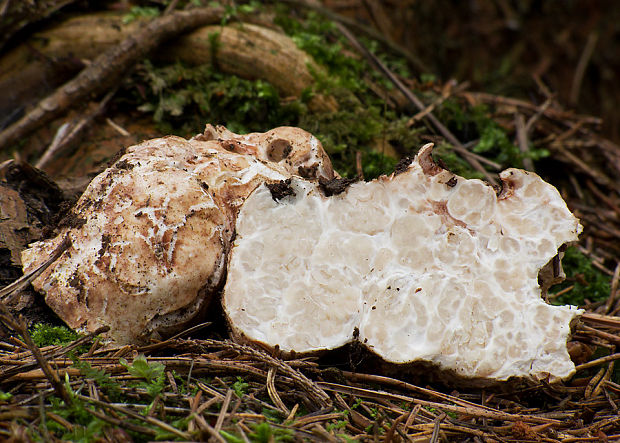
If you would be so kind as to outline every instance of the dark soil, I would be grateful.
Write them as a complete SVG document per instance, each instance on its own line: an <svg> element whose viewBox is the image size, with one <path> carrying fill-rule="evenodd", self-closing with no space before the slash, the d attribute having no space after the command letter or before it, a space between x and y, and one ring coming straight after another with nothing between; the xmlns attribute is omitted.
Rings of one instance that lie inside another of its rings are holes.
<svg viewBox="0 0 620 443"><path fill-rule="evenodd" d="M291 186L291 178L275 183L265 183L271 193L272 197L274 201L278 201L282 199L287 196L295 196L295 192Z"/></svg>
<svg viewBox="0 0 620 443"><path fill-rule="evenodd" d="M339 178L335 178L330 180L320 177L319 180L319 185L321 189L327 197L340 194L346 190L351 184L356 182L359 179Z"/></svg>

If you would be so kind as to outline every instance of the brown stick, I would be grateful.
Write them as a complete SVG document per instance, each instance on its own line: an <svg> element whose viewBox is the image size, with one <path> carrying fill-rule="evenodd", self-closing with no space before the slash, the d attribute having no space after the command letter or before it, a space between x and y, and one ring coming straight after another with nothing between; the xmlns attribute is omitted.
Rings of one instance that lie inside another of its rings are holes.
<svg viewBox="0 0 620 443"><path fill-rule="evenodd" d="M529 150L529 146L528 135L526 129L525 120L523 115L518 112L515 116L515 124L517 139L517 143L520 150L523 154L527 154ZM523 164L529 171L534 171L534 165L532 159L526 156L523 160Z"/></svg>
<svg viewBox="0 0 620 443"><path fill-rule="evenodd" d="M573 79L569 100L572 105L576 105L579 97L582 83L585 72L595 48L598 40L598 33L592 32L588 37L585 46L579 59L578 64Z"/></svg>
<svg viewBox="0 0 620 443"><path fill-rule="evenodd" d="M603 315L589 312L585 312L581 317L582 320L591 324L600 325L611 328L620 329L620 317L615 316Z"/></svg>
<svg viewBox="0 0 620 443"><path fill-rule="evenodd" d="M620 337L616 335L602 331L596 329L585 325L579 325L578 329L582 332L586 332L592 335L603 339L611 343L616 345L620 345Z"/></svg>
<svg viewBox="0 0 620 443"><path fill-rule="evenodd" d="M541 110L539 106L528 101L514 98L495 95L483 92L473 92L465 91L458 94L473 103L481 102L508 106L509 107L515 107L529 110L533 112L537 112ZM552 107L547 107L543 113L547 118L561 120L578 120L585 124L594 125L598 125L602 124L602 119L598 117L577 114L567 111L559 110Z"/></svg>
<svg viewBox="0 0 620 443"><path fill-rule="evenodd" d="M93 94L97 94L105 91L115 84L122 75L135 61L150 52L165 40L203 25L218 22L224 14L224 9L220 7L210 7L174 12L155 19L144 26L117 45L99 56L86 68L72 80L65 84L39 103L32 111L0 133L0 149L14 143L36 128L52 120L74 104L85 99Z"/></svg>

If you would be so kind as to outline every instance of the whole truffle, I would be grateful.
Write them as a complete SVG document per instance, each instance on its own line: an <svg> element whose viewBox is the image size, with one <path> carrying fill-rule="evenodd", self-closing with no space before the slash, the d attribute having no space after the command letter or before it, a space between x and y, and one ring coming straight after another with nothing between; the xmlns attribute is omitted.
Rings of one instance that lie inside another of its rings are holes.
<svg viewBox="0 0 620 443"><path fill-rule="evenodd" d="M566 378L575 372L566 347L571 321L583 311L570 306L550 306L542 300L538 279L539 272L557 253L562 244L575 241L582 228L555 188L533 173L510 168L500 174L504 190L498 197L492 187L478 180L465 180L434 164L430 155L432 146L426 144L404 172L367 183L356 183L340 194L327 198L317 185L300 179L291 180L292 194L275 201L266 187L259 187L248 197L237 219L237 233L229 259L229 270L222 303L235 336L287 352L305 353L333 349L357 339L389 363L429 362L464 378L492 381L520 378Z"/></svg>
<svg viewBox="0 0 620 443"><path fill-rule="evenodd" d="M263 182L279 182L301 172L312 171L310 178L334 178L330 162L318 140L310 134L298 128L277 128L268 132L238 135L220 127L208 125L204 133L190 140L172 136L147 141L131 147L112 165L91 182L71 212L69 226L62 229L57 238L35 243L21 254L25 273L37 266L68 235L73 245L33 283L35 289L45 294L46 302L71 328L91 332L104 325L110 326L109 336L119 343L143 342L154 334L168 334L177 330L205 310L211 297L224 282L227 257L238 211L248 194Z"/></svg>

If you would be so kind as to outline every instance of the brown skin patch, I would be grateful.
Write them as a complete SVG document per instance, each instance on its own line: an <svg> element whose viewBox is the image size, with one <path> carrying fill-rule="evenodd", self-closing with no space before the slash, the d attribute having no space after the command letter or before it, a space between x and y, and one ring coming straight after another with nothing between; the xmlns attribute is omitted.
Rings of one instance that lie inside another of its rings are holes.
<svg viewBox="0 0 620 443"><path fill-rule="evenodd" d="M230 152L238 153L239 154L254 155L254 148L238 140L224 140L218 139L218 141L224 149Z"/></svg>
<svg viewBox="0 0 620 443"><path fill-rule="evenodd" d="M307 167L303 166L299 166L298 169L298 173L302 178L309 179L316 179L318 170L318 164L316 163L312 165Z"/></svg>
<svg viewBox="0 0 620 443"><path fill-rule="evenodd" d="M468 229L466 224L460 220L456 219L450 215L448 210L446 201L431 201L431 204L435 213L442 217L443 223L446 225L450 225L450 224L459 226Z"/></svg>
<svg viewBox="0 0 620 443"><path fill-rule="evenodd" d="M418 162L423 171L425 175L430 176L434 176L438 174L445 169L435 163L431 155L431 149L424 149L429 146L427 145L422 148L418 154Z"/></svg>
<svg viewBox="0 0 620 443"><path fill-rule="evenodd" d="M501 200L509 198L514 194L515 182L511 172L511 174L509 177L502 179L502 186L501 191L498 195L498 200Z"/></svg>
<svg viewBox="0 0 620 443"><path fill-rule="evenodd" d="M289 141L284 139L278 139L271 141L267 149L267 155L269 160L275 162L279 162L288 157L292 151L292 147Z"/></svg>
<svg viewBox="0 0 620 443"><path fill-rule="evenodd" d="M295 192L290 185L291 183L291 178L275 183L265 183L271 193L272 198L275 202L287 196L295 196Z"/></svg>

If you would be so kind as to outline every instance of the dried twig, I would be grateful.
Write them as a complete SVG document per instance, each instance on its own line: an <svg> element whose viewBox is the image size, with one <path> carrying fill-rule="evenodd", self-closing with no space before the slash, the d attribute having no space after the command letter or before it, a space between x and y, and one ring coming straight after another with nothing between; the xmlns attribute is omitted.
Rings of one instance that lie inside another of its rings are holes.
<svg viewBox="0 0 620 443"><path fill-rule="evenodd" d="M584 48L579 59L573 78L569 100L572 105L576 105L579 97L582 83L585 72L595 48L598 40L598 33L592 32L588 37Z"/></svg>
<svg viewBox="0 0 620 443"><path fill-rule="evenodd" d="M525 120L522 114L518 113L515 116L515 123L517 138L517 144L521 152L526 156L529 151L529 145L528 136L525 123ZM531 171L535 171L534 166L532 159L528 157L524 157L523 164L527 169Z"/></svg>
<svg viewBox="0 0 620 443"><path fill-rule="evenodd" d="M233 392L230 388L226 394L221 410L216 423L215 428L216 432L219 432L224 422L228 408L229 405L232 397Z"/></svg>
<svg viewBox="0 0 620 443"><path fill-rule="evenodd" d="M98 400L92 398L81 394L75 394L75 396L81 400L91 403L104 408L113 410L121 413L134 419L137 419L144 422L158 427L163 430L171 433L184 440L189 440L191 439L188 433L180 431L174 427L163 421L153 417L143 415L133 411L129 408Z"/></svg>
<svg viewBox="0 0 620 443"><path fill-rule="evenodd" d="M511 414L493 410L486 409L478 405L474 407L465 407L427 401L399 394L393 394L382 391L377 391L331 383L322 382L318 383L323 389L343 393L347 393L362 397L384 400L383 399L408 402L451 412L461 413L467 415L475 417L483 417L500 420L511 421L528 421L534 423L550 423L561 424L559 420L550 419L533 415Z"/></svg>
<svg viewBox="0 0 620 443"><path fill-rule="evenodd" d="M287 417L290 413L290 412L281 399L275 387L275 383L274 383L276 371L275 367L271 367L268 372L266 384L268 394L275 406L277 406Z"/></svg>
<svg viewBox="0 0 620 443"><path fill-rule="evenodd" d="M107 332L109 329L108 325L99 328L95 331L85 336L78 339L64 347L51 347L53 348L51 352L43 352L44 357L49 360L53 360L68 354L89 341L97 335ZM0 368L0 381L20 373L25 373L38 365L38 361L36 359L33 361L28 361L16 360L13 364L16 366L5 368Z"/></svg>

